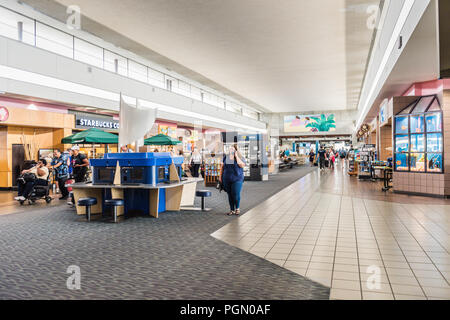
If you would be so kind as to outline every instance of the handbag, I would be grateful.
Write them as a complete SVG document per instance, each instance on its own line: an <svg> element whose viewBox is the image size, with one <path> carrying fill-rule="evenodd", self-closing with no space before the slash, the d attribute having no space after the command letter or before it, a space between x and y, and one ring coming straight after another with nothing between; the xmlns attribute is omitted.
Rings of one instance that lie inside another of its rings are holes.
<svg viewBox="0 0 450 320"><path fill-rule="evenodd" d="M222 192L224 189L225 191L223 183L219 181L218 180L216 187L217 190L218 188L219 192Z"/></svg>

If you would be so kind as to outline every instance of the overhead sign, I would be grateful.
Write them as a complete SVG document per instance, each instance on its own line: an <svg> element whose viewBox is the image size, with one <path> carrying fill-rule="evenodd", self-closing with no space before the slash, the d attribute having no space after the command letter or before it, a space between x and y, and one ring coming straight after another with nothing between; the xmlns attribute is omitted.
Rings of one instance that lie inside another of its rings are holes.
<svg viewBox="0 0 450 320"><path fill-rule="evenodd" d="M76 126L79 127L88 127L93 128L93 127L97 128L112 129L119 129L119 122L117 121L112 120L110 121L94 119L84 118L77 118L76 121Z"/></svg>
<svg viewBox="0 0 450 320"><path fill-rule="evenodd" d="M2 106L0 106L0 122L3 122L8 120L9 116L9 112L7 108Z"/></svg>
<svg viewBox="0 0 450 320"><path fill-rule="evenodd" d="M75 127L80 129L84 129L95 128L102 129L110 131L117 131L119 128L119 120L114 120L112 116L99 115L95 114L85 113L73 111L68 111L75 115Z"/></svg>
<svg viewBox="0 0 450 320"><path fill-rule="evenodd" d="M380 107L379 118L379 123L382 124L386 123L388 119L388 115L387 112L388 112L387 108L389 101L386 99L385 99Z"/></svg>

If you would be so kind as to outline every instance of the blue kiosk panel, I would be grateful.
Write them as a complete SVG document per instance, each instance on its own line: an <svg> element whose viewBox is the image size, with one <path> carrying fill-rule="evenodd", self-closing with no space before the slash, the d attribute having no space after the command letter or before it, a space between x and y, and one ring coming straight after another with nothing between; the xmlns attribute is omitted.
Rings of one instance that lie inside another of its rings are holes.
<svg viewBox="0 0 450 320"><path fill-rule="evenodd" d="M184 157L172 157L170 153L110 153L104 155L103 159L91 159L90 162L93 172L92 184L113 184L117 163L119 163L121 174L121 185L146 184L151 184L156 185L160 183L168 183L170 179L169 169L172 162L175 166L179 177L181 180L181 166L184 160ZM138 212L149 213L149 189L132 189L124 189L125 213ZM166 193L164 188L159 188L159 196L158 213L166 211ZM110 190L105 189L104 199L111 199L111 194Z"/></svg>

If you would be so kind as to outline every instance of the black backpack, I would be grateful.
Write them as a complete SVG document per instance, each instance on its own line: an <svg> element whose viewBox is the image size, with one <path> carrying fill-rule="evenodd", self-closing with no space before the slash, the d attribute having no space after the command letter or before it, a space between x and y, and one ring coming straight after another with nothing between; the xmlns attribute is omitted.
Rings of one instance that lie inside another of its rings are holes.
<svg viewBox="0 0 450 320"><path fill-rule="evenodd" d="M18 180L23 180L23 182L34 182L37 178L35 174L30 172L28 172L20 176Z"/></svg>

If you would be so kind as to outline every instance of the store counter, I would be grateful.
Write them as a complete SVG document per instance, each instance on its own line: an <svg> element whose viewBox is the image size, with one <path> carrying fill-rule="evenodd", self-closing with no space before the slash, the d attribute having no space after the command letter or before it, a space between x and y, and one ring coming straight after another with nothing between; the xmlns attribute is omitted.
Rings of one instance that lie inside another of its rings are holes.
<svg viewBox="0 0 450 320"><path fill-rule="evenodd" d="M97 205L92 206L91 211L92 214L103 214L105 207L105 200L116 198L124 199L125 203L123 207L118 208L118 216L126 215L129 213L136 213L147 214L158 219L158 214L165 211L180 211L183 206L193 205L195 197L196 183L204 180L201 178L188 178L175 183L141 184L128 184L124 185L81 183L75 183L71 185L78 215L85 215L85 208L77 205L78 199L86 197L97 198Z"/></svg>

